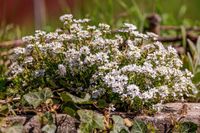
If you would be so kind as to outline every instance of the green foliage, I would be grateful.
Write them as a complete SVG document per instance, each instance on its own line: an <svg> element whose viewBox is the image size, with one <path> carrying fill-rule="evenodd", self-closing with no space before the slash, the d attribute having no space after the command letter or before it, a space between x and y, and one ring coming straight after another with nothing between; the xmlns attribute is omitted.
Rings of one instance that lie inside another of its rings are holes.
<svg viewBox="0 0 200 133"><path fill-rule="evenodd" d="M44 89L37 91L39 92L30 92L26 94L23 96L26 101L31 105L33 105L34 108L37 108L40 104L44 103L47 99L51 98L53 94L52 93L50 89L48 88L42 88Z"/></svg>
<svg viewBox="0 0 200 133"><path fill-rule="evenodd" d="M80 118L81 123L80 124L78 132L81 133L90 133L94 131L96 129L104 130L105 128L104 121L104 117L103 115L90 110L78 110L77 112Z"/></svg>
<svg viewBox="0 0 200 133"><path fill-rule="evenodd" d="M179 124L179 132L182 133L196 133L198 127L197 124L196 124L192 122L183 122Z"/></svg>
<svg viewBox="0 0 200 133"><path fill-rule="evenodd" d="M0 115L7 115L7 114L9 111L8 105L0 105Z"/></svg>
<svg viewBox="0 0 200 133"><path fill-rule="evenodd" d="M57 128L55 124L49 124L45 125L42 129L43 132L48 133L55 133L56 132L56 128Z"/></svg>
<svg viewBox="0 0 200 133"><path fill-rule="evenodd" d="M147 16L150 14L154 13L158 13L160 16L162 20L161 24L166 25L181 25L188 26L195 25L199 24L199 17L196 12L198 12L198 8L197 5L199 4L198 0L191 2L184 0L183 1L179 0L174 1L174 0L165 1L161 0L154 0L150 1L144 0L103 0L102 1L96 0L84 0L86 1L80 3L78 4L76 9L74 15L79 17L83 17L87 16L93 19L95 24L99 23L100 22L105 22L114 26L116 26L120 25L124 22L128 22L133 23L139 27L139 30L142 31L144 30L146 25L147 25L145 18ZM168 35L168 34L172 35L176 34L176 31L162 31L161 33L164 35ZM180 5L180 8L176 8L176 5ZM166 6L169 2L171 6ZM95 7L96 8L92 8L90 7Z"/></svg>
<svg viewBox="0 0 200 133"><path fill-rule="evenodd" d="M114 104L120 110L139 112L146 107L151 106L156 103L170 99L172 101L185 95L193 95L194 86L191 81L191 75L189 71L181 70L182 64L175 49L171 47L165 48L162 43L156 41L157 35L150 33L144 34L137 31L137 27L133 24L125 23L118 31L113 33L109 25L101 23L97 26L91 26L88 19L76 19L70 14L65 14L59 18L64 23L62 27L54 32L47 33L44 31L36 31L35 36L28 36L23 38L24 42L28 44L24 47L19 47L14 50L12 57L13 59L8 71L8 79L10 83L6 93L12 95L16 95L20 92L24 99L35 108L47 100L46 96L42 96L42 92L37 92L38 88L43 88L47 87L55 94L51 94L62 104L70 102L77 104L90 104L97 103L97 106L105 107L110 104ZM68 106L64 111L74 115L73 109ZM97 101L103 98L105 102ZM135 12L139 12L138 7ZM117 101L116 103L112 101Z"/></svg>
<svg viewBox="0 0 200 133"><path fill-rule="evenodd" d="M198 90L197 94L196 98L197 96L197 99L199 99L198 96L199 98L200 88L200 37L198 37L197 42L195 45L191 40L187 40L187 41L189 45L189 50L191 51L186 54L188 55L184 55L183 58L184 67L190 69L188 70L192 71L193 75L194 75L192 79L193 82L196 86Z"/></svg>
<svg viewBox="0 0 200 133"><path fill-rule="evenodd" d="M128 132L129 132L129 130L127 126L125 126L124 119L121 117L117 115L113 115L112 117L113 123L114 121L112 131L109 133L118 133L122 131L123 129Z"/></svg>
<svg viewBox="0 0 200 133"><path fill-rule="evenodd" d="M67 92L64 92L60 94L61 97L64 102L67 102L72 101L73 103L84 104L82 103L86 103L90 100L90 96L87 92L84 98L80 98L71 94Z"/></svg>
<svg viewBox="0 0 200 133"><path fill-rule="evenodd" d="M68 107L64 107L63 112L73 117L77 116L76 115L76 110L72 109L74 108Z"/></svg>
<svg viewBox="0 0 200 133"><path fill-rule="evenodd" d="M6 95L7 79L6 81L6 79L3 75L2 77L0 73L0 99L4 99Z"/></svg>
<svg viewBox="0 0 200 133"><path fill-rule="evenodd" d="M41 118L44 123L46 123L50 125L54 123L54 121L53 114L49 112L47 112L42 116L41 117L43 118Z"/></svg>
<svg viewBox="0 0 200 133"><path fill-rule="evenodd" d="M132 109L135 109L132 111L137 112L141 111L142 107L143 109L143 104L142 100L138 97L135 97L133 100L133 102L132 100L130 105Z"/></svg>
<svg viewBox="0 0 200 133"><path fill-rule="evenodd" d="M16 26L12 24L7 24L6 26L6 23L0 23L0 41L12 40L16 39L20 39L22 35L21 30L19 26Z"/></svg>
<svg viewBox="0 0 200 133"><path fill-rule="evenodd" d="M130 119L124 118L118 115L111 115L107 116L92 110L82 109L76 112L79 116L78 121L79 119L80 123L78 130L77 128L78 133L90 133L94 132L99 133L105 132L114 133L149 133L147 132L155 133L158 131L157 130L152 123L144 122L140 120L133 119L133 121ZM43 126L41 130L46 133L55 133L58 127L56 120L56 118L54 121L53 113L47 112L46 113L39 115L41 116L38 115L39 120ZM196 124L192 122L185 122L177 121L175 125L171 126L164 130L171 131L174 133L178 132L181 133L196 133L197 129L197 124ZM6 131L17 133L21 133L23 129L23 125L17 123L13 123Z"/></svg>
<svg viewBox="0 0 200 133"><path fill-rule="evenodd" d="M23 131L23 125L21 124L15 123L5 131L7 132L5 133L22 133Z"/></svg>
<svg viewBox="0 0 200 133"><path fill-rule="evenodd" d="M98 107L103 109L107 107L108 106L108 102L107 104L106 100L102 99L100 99L97 101L97 105Z"/></svg>
<svg viewBox="0 0 200 133"><path fill-rule="evenodd" d="M188 66L188 69L193 72L194 75L200 71L200 37L199 37L196 44L194 44L191 40L187 40L189 44L191 53L187 53L186 60L185 64L188 64L189 68Z"/></svg>
<svg viewBox="0 0 200 133"><path fill-rule="evenodd" d="M133 126L131 130L131 133L147 133L148 129L147 130L147 125L142 121L139 120L135 120L133 124Z"/></svg>
<svg viewBox="0 0 200 133"><path fill-rule="evenodd" d="M57 58L48 58L49 56L44 57L40 55L38 58L34 52L37 61L44 59L46 64L50 64L47 68L47 73L50 76L46 78L38 78L34 79L25 77L24 79L18 79L12 80L19 84L10 89L17 95L21 95L22 89L20 85L29 78L32 86L27 87L26 93L23 97L28 104L36 108L46 102L54 96L57 98L57 103L62 104L62 112L74 117L77 115L76 108L89 108L90 110L92 104L96 104L98 109L104 110L109 105L108 101L113 101L107 99L117 99L116 101L120 103L118 99L121 99L116 95L114 94L103 97L105 99L98 99L96 100L92 99L90 94L83 92L73 91L73 88L88 88L88 79L97 69L97 67L91 67L89 73L85 72L77 73L78 69L73 77L68 70L67 72L70 76L63 78L57 78L57 64L63 60L63 57ZM138 2L137 0L113 0L103 1L95 0L93 1L85 2L87 5L82 8L81 13L77 11L76 14L81 15L85 17L87 15L95 21L91 23L107 22L115 28L125 21L134 23L138 26L140 31L143 31L146 25L145 18L150 12L148 12L149 8L145 6L150 4L146 1L144 2L148 4L140 4L145 1ZM182 44L185 49L188 41L191 52L184 56L184 67L192 71L194 75L193 81L200 89L200 37L196 44L189 40L186 40L186 30L185 26L181 26ZM165 10L163 6L164 2L157 0L153 2L151 12L158 12L163 20L161 24L176 25L189 25L194 24L185 18L186 13L187 14L189 9L187 4L182 5L176 15L178 19L169 13L165 13ZM79 110L78 113L81 119L81 123L79 132L90 132L99 129L104 130L105 126L103 122L105 116L88 110ZM0 28L0 40L18 39L22 34L17 26L15 30L12 25L8 25L2 30ZM131 101L129 105L125 104L115 105L121 109L125 109L125 111L140 111L144 107L141 99L137 97ZM115 115L111 117L113 121L113 127L111 132L116 133L121 131L128 132L128 128L124 125L122 117ZM53 123L53 116L46 112L44 117L50 122L41 129L45 132L52 133L56 131L56 127ZM147 132L147 127L144 122L138 121L134 121L131 132L135 133L140 133ZM180 123L180 132L187 133L191 132L192 133L196 131L196 124L188 122ZM4 76L0 77L0 99L5 98L6 92L2 93L6 90L7 81ZM9 112L10 105L0 105L0 114L6 115ZM20 126L13 126L9 131L20 131ZM176 35L178 32L161 32L162 36L167 34ZM66 90L63 92L55 92L59 88L63 86ZM43 66L43 63L35 65L38 69ZM1 67L0 74L5 72L4 67ZM93 4L95 4L96 8L87 8ZM37 90L38 86L45 89ZM49 86L52 90L43 87ZM12 106L17 108L18 103ZM56 95L51 92L54 91ZM72 88L69 92L69 88Z"/></svg>
<svg viewBox="0 0 200 133"><path fill-rule="evenodd" d="M152 133L156 133L157 132L157 128L155 127L154 123L149 123L147 124L148 132Z"/></svg>
<svg viewBox="0 0 200 133"><path fill-rule="evenodd" d="M196 84L200 82L200 72L197 72L194 76L192 80L194 84L195 83Z"/></svg>
<svg viewBox="0 0 200 133"><path fill-rule="evenodd" d="M4 92L6 88L6 79L5 78L0 76L0 92Z"/></svg>

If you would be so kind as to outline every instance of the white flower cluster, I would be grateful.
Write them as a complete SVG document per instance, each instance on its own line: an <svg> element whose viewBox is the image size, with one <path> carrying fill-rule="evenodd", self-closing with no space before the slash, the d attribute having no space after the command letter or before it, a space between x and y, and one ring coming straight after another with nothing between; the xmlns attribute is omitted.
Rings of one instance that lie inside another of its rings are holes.
<svg viewBox="0 0 200 133"><path fill-rule="evenodd" d="M13 57L13 63L10 68L9 78L12 79L19 75L23 75L28 73L28 77L24 77L26 82L30 79L41 77L51 78L52 80L66 77L66 83L68 83L72 86L80 81L84 85L76 85L84 89L81 89L95 95L93 97L97 98L110 90L114 93L118 93L121 99L134 99L136 96L145 101L157 99L164 100L169 98L178 99L187 96L192 96L195 92L195 88L191 80L192 74L186 70L181 70L182 64L174 48L170 47L165 48L161 43L155 40L156 36L155 34L151 33L144 34L137 31L135 26L131 24L125 23L121 29L117 30L119 32L112 33L109 25L101 23L97 26L88 25L89 21L88 19L79 20L73 19L73 15L67 14L60 17L60 19L63 23L63 27L61 29L57 29L55 32L47 33L43 31L36 31L35 36L29 36L22 39L27 43L26 48L19 48L15 49Z"/></svg>

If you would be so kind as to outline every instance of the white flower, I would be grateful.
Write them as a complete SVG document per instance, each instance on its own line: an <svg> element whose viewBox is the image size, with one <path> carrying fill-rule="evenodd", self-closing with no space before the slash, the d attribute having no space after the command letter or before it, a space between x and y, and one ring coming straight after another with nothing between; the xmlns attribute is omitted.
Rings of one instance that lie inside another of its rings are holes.
<svg viewBox="0 0 200 133"><path fill-rule="evenodd" d="M139 88L139 87L134 84L131 84L127 86L127 96L128 94L131 98L135 98L137 96L141 98L141 94Z"/></svg>
<svg viewBox="0 0 200 133"><path fill-rule="evenodd" d="M32 64L34 59L33 58L32 56L29 56L25 58L24 63L25 64Z"/></svg>
<svg viewBox="0 0 200 133"><path fill-rule="evenodd" d="M82 26L82 25L77 23L73 23L70 27L70 31L75 34L76 33L81 32L83 27Z"/></svg>
<svg viewBox="0 0 200 133"><path fill-rule="evenodd" d="M158 37L158 35L154 33L150 32L145 33L151 38L154 40L156 40Z"/></svg>
<svg viewBox="0 0 200 133"><path fill-rule="evenodd" d="M130 72L134 72L141 73L142 71L142 67L140 66L135 65L137 64L131 64L126 66L125 66L121 68L121 70L123 73Z"/></svg>
<svg viewBox="0 0 200 133"><path fill-rule="evenodd" d="M124 23L124 27L130 29L128 30L133 31L137 29L138 28L134 25L129 23Z"/></svg>
<svg viewBox="0 0 200 133"><path fill-rule="evenodd" d="M63 42L64 41L72 41L74 39L74 35L67 34L63 33L64 34L60 34L57 39Z"/></svg>
<svg viewBox="0 0 200 133"><path fill-rule="evenodd" d="M26 52L25 48L18 47L14 49L13 52L12 58L15 60L20 57L20 56L25 54Z"/></svg>
<svg viewBox="0 0 200 133"><path fill-rule="evenodd" d="M15 63L11 64L10 68L9 66L10 72L9 72L12 76L9 78L11 79L24 71L24 68L20 66L17 62L13 62Z"/></svg>
<svg viewBox="0 0 200 133"><path fill-rule="evenodd" d="M111 70L119 68L118 67L118 63L116 62L108 62L110 63L106 63L105 65L98 67L100 71L101 70Z"/></svg>
<svg viewBox="0 0 200 133"><path fill-rule="evenodd" d="M96 26L87 26L87 30L95 30L96 28Z"/></svg>
<svg viewBox="0 0 200 133"><path fill-rule="evenodd" d="M33 37L35 36L26 36L22 38L22 41L26 43L32 43L32 40L33 42L35 38Z"/></svg>
<svg viewBox="0 0 200 133"><path fill-rule="evenodd" d="M163 98L167 97L170 93L169 90L168 86L167 85L163 85L163 86L158 87L158 91L159 93L158 94Z"/></svg>
<svg viewBox="0 0 200 133"><path fill-rule="evenodd" d="M143 92L141 97L145 100L148 100L154 98L155 94L158 92L157 89L153 88L154 89L151 89L147 91L145 91L144 94Z"/></svg>
<svg viewBox="0 0 200 133"><path fill-rule="evenodd" d="M59 42L50 42L52 43L48 43L44 46L54 54L55 53L61 53L63 48L63 46L62 48L63 44Z"/></svg>
<svg viewBox="0 0 200 133"><path fill-rule="evenodd" d="M118 43L118 44L122 44L124 40L123 41L123 37L119 35L115 35L116 39Z"/></svg>
<svg viewBox="0 0 200 133"><path fill-rule="evenodd" d="M154 109L159 112L161 112L164 107L162 103L158 103L158 104L153 105L153 109Z"/></svg>
<svg viewBox="0 0 200 133"><path fill-rule="evenodd" d="M27 55L31 53L34 49L34 45L32 44L28 44L25 49L25 52Z"/></svg>
<svg viewBox="0 0 200 133"><path fill-rule="evenodd" d="M35 33L35 37L37 38L44 37L46 34L46 32L41 30L36 30Z"/></svg>
<svg viewBox="0 0 200 133"><path fill-rule="evenodd" d="M110 32L110 25L104 24L105 23L100 23L99 26L99 28L103 31L101 32L108 33Z"/></svg>
<svg viewBox="0 0 200 133"><path fill-rule="evenodd" d="M61 16L60 19L61 22L70 21L71 22L73 17L72 14L65 14Z"/></svg>
<svg viewBox="0 0 200 133"><path fill-rule="evenodd" d="M102 23L100 23L99 25L99 29L100 28L104 30L109 30L110 28L110 26L106 24Z"/></svg>
<svg viewBox="0 0 200 133"><path fill-rule="evenodd" d="M98 89L93 91L92 94L92 98L96 99L97 98L104 93L105 90L102 88L98 88Z"/></svg>
<svg viewBox="0 0 200 133"><path fill-rule="evenodd" d="M86 54L86 55L90 54L90 48L88 46L84 46L80 48L80 53L82 54Z"/></svg>
<svg viewBox="0 0 200 133"><path fill-rule="evenodd" d="M180 60L176 50L172 46L164 47L161 42L156 41L157 35L151 33L143 34L138 31L135 25L127 23L121 28L111 34L111 29L109 25L101 23L97 26L88 25L89 19L73 19L72 14L65 14L59 18L65 24L54 32L47 33L43 31L36 31L35 36L29 36L22 39L28 44L23 48L16 48L14 51L12 63L8 72L8 78L12 79L19 75L22 80L26 78L27 82L20 84L22 88L29 86L28 83L32 83L31 80L39 77L52 78L51 80L55 80L59 76L66 80L66 84L70 84L70 86L79 86L73 90L78 92L83 91L92 94L92 98L98 98L102 96L107 92L112 93L117 93L121 100L132 100L136 97L139 97L144 103L150 100L156 102L160 99L164 101L169 98L175 100L184 96L190 96L196 93L197 90L191 80L193 75L187 70L182 71L182 61ZM84 86L80 86L83 82ZM56 67L56 69L51 69Z"/></svg>
<svg viewBox="0 0 200 133"><path fill-rule="evenodd" d="M42 77L45 75L45 70L43 69L39 69L41 70L37 70L34 72L34 76L35 78Z"/></svg>
<svg viewBox="0 0 200 133"><path fill-rule="evenodd" d="M109 109L107 110L111 111L115 111L116 109L113 104L110 104L109 107Z"/></svg>
<svg viewBox="0 0 200 133"><path fill-rule="evenodd" d="M66 74L66 68L63 64L59 64L58 67L58 72L61 77L65 76Z"/></svg>
<svg viewBox="0 0 200 133"><path fill-rule="evenodd" d="M91 37L90 36L89 32L85 30L82 30L78 32L77 35L78 39L83 39Z"/></svg>
<svg viewBox="0 0 200 133"><path fill-rule="evenodd" d="M45 36L48 41L53 39L57 39L59 35L58 34L57 32L51 32L45 35Z"/></svg>
<svg viewBox="0 0 200 133"><path fill-rule="evenodd" d="M87 23L91 20L89 19L74 19L72 20L76 23Z"/></svg>
<svg viewBox="0 0 200 133"><path fill-rule="evenodd" d="M101 52L97 52L99 53L96 53L95 57L97 61L106 62L107 63L108 61L108 57L107 53Z"/></svg>
<svg viewBox="0 0 200 133"><path fill-rule="evenodd" d="M14 49L14 54L19 55L26 53L25 52L25 48L18 47Z"/></svg>

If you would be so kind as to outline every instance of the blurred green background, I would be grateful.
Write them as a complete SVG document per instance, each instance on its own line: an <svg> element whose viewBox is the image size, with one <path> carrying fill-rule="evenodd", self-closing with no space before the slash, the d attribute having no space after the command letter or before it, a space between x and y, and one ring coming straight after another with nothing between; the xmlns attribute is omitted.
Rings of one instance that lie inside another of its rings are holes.
<svg viewBox="0 0 200 133"><path fill-rule="evenodd" d="M55 29L59 24L59 16L65 13L71 13L78 18L82 18L87 17L91 19L94 24L101 22L109 23L113 27L120 26L122 22L128 22L133 23L137 25L140 31L143 31L144 27L146 23L145 18L150 14L154 13L158 13L162 19L161 24L164 25L173 25L196 26L200 25L200 13L199 15L200 0L28 0L1 0L0 3L0 41L18 39L25 35L33 33L35 29L41 29L49 31L55 30Z"/></svg>

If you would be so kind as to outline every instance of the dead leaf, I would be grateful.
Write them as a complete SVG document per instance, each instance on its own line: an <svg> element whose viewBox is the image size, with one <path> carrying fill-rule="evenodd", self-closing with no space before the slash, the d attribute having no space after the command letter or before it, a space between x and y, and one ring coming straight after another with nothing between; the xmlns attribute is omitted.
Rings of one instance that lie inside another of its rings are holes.
<svg viewBox="0 0 200 133"><path fill-rule="evenodd" d="M126 119L125 117L124 122L127 127L131 127L133 124L127 117Z"/></svg>

